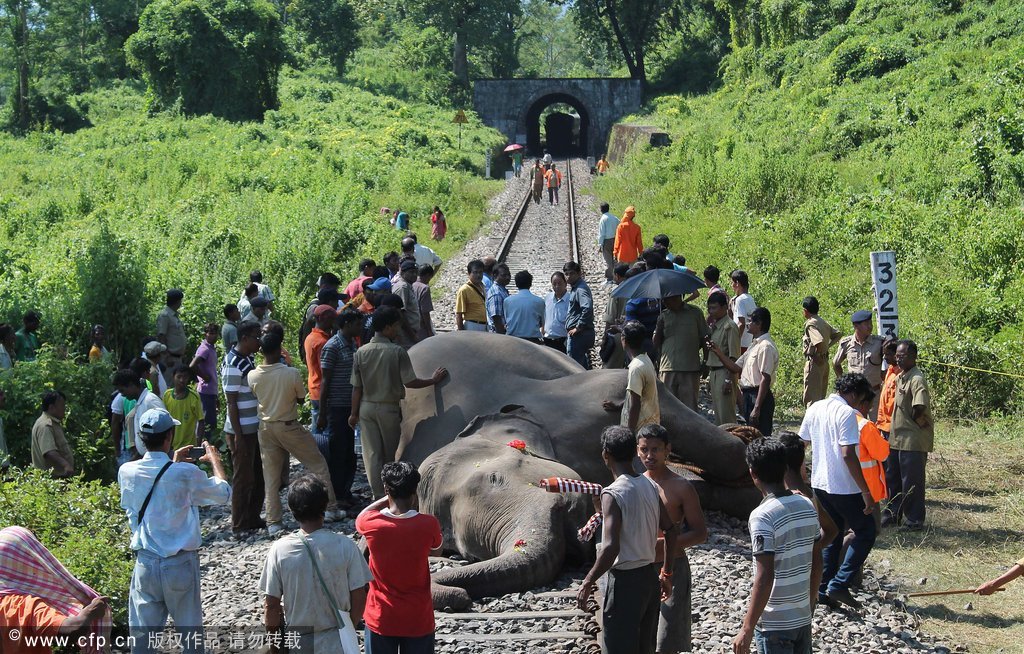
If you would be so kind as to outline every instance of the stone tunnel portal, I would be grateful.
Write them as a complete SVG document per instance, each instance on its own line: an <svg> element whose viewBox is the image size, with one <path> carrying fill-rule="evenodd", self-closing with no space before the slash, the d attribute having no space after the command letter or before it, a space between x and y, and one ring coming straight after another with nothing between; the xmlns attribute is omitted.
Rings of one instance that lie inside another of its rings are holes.
<svg viewBox="0 0 1024 654"><path fill-rule="evenodd" d="M540 155L545 149L555 156L584 156L587 150L590 116L584 104L575 97L561 93L554 93L540 98L533 103L526 112L527 141L526 146L528 154ZM575 113L569 113L564 109L569 109ZM546 112L550 107L553 112ZM545 117L542 125L541 116Z"/></svg>

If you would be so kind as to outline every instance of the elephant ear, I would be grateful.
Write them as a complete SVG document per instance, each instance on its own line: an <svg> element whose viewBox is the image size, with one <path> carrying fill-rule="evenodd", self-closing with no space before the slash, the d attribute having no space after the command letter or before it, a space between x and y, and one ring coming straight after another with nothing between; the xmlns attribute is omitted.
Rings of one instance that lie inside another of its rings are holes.
<svg viewBox="0 0 1024 654"><path fill-rule="evenodd" d="M525 442L529 451L544 458L555 459L555 451L551 437L545 426L526 408L516 405L510 405L502 408L501 413L475 416L470 422L456 437L456 439L474 437L504 445L513 440L521 440Z"/></svg>

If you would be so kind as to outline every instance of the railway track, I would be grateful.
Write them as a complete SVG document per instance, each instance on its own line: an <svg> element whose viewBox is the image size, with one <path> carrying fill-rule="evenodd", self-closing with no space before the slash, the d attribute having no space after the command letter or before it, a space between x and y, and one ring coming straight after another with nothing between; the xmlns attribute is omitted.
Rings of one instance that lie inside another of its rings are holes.
<svg viewBox="0 0 1024 654"><path fill-rule="evenodd" d="M585 611L576 607L576 593L587 570L580 569L567 571L550 587L477 601L467 612L435 612L438 651L459 654L478 654L500 652L504 654L540 654L545 653L600 654L598 614L599 604L596 595L591 597ZM581 262L579 227L576 219L577 201L573 167L585 166L585 159L555 161L563 176L560 201L557 205L549 204L546 188L540 203L535 203L528 188L494 254L498 261L508 265L512 274L528 269L534 276L534 287L540 295L548 286L548 276L569 260ZM509 285L510 293L518 292L512 281Z"/></svg>
<svg viewBox="0 0 1024 654"><path fill-rule="evenodd" d="M572 170L574 166L585 165L581 160L566 159L555 163L563 173L563 186L559 204L552 205L548 202L546 188L540 203L533 202L531 192L527 192L495 255L498 260L508 265L513 275L520 270L531 270L538 286L545 282L546 277L556 270L560 270L567 260L580 261L578 227L576 219L576 193Z"/></svg>

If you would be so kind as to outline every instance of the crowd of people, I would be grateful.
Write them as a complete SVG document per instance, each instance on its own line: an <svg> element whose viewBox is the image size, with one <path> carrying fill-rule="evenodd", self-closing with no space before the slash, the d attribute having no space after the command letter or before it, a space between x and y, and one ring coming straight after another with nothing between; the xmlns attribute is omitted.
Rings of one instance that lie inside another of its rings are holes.
<svg viewBox="0 0 1024 654"><path fill-rule="evenodd" d="M204 324L201 340L190 340L181 319L184 291L171 288L138 355L114 373L110 409L112 442L120 464L118 481L136 558L129 598L129 624L143 652L146 633L161 630L169 615L184 632L201 633L199 506L230 503L233 534L241 539L263 530L276 539L260 582L268 631L287 623L308 625L307 643L336 652L340 632L366 622L366 652L430 652L435 641L427 557L442 547L439 521L416 511L417 470L396 460L405 390L429 387L449 377L444 367L417 378L407 349L435 334L430 284L442 259L408 230L408 216L395 210L396 228L403 230L399 250L361 261L347 285L333 273L322 273L293 342L275 316L275 296L259 271L253 271L238 300L223 305L223 322ZM721 269L709 264L701 274L707 292L643 298L609 298L599 349L593 297L579 262L569 261L547 278L549 288L535 295L533 274L484 257L470 261L455 297L455 329L508 335L565 353L588 370L598 358L604 368L626 368L626 395L603 408L620 413L619 424L601 434L603 458L614 478L599 498L603 523L600 553L578 592L584 605L598 580L604 578L604 645L607 652L674 652L690 650L690 574L685 551L708 536L694 487L668 468L669 436L660 423L658 381L695 412L703 379L719 426L741 420L762 433L747 448L747 464L764 500L749 518L755 572L748 612L732 647L745 653L755 639L761 652L810 651L810 620L816 604L859 606L851 590L882 526L893 524L919 530L925 522L924 469L934 440L930 397L913 342L873 335L871 311L854 312L846 338L820 317L817 298L803 299L803 338L805 415L798 434L775 431L775 397L780 351L770 335L772 312L755 302L746 271L730 271L731 296L721 285ZM663 233L646 246L632 206L618 219L604 203L597 236L606 289L651 270L668 269L694 275ZM66 399L59 389L46 392L32 434L32 465L60 478L77 474L73 453L63 433ZM28 312L19 331L0 324L0 369L32 362L39 347L39 314ZM368 566L349 538L323 527L362 505L354 492L358 441L373 501L354 523L370 549ZM554 205L561 177L553 163L538 160L534 167L534 201L542 173ZM111 362L102 325L93 328L89 361ZM300 529L287 535L280 493L287 486L287 506ZM216 445L221 429L232 459L230 480ZM77 614L94 619L105 600L92 597ZM289 459L294 456L309 473L289 483ZM444 215L435 207L434 239L444 238ZM312 418L309 428L300 421L299 409L309 396ZM804 443L811 443L811 477L805 478ZM983 587L989 592L1014 577L1009 574ZM830 370L838 377L828 395ZM637 457L647 472L633 472ZM194 463L209 464L211 477Z"/></svg>

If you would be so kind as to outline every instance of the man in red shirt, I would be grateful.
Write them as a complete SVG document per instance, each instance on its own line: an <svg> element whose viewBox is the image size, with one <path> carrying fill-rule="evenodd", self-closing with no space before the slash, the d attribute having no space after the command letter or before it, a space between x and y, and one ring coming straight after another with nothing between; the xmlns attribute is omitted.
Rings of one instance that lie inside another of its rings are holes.
<svg viewBox="0 0 1024 654"><path fill-rule="evenodd" d="M320 434L317 425L320 406L320 394L322 374L320 360L321 353L325 345L333 334L337 315L336 309L328 304L321 304L315 308L313 313L316 324L303 343L305 358L308 374L307 384L312 410L312 432L315 438Z"/></svg>
<svg viewBox="0 0 1024 654"><path fill-rule="evenodd" d="M381 476L386 495L369 506L357 517L356 528L367 540L370 570L373 576L363 616L366 625L365 648L367 654L433 654L435 641L435 623L430 589L429 556L441 554L442 537L439 521L433 516L419 513L414 509L420 474L410 462L400 461L384 464Z"/></svg>

